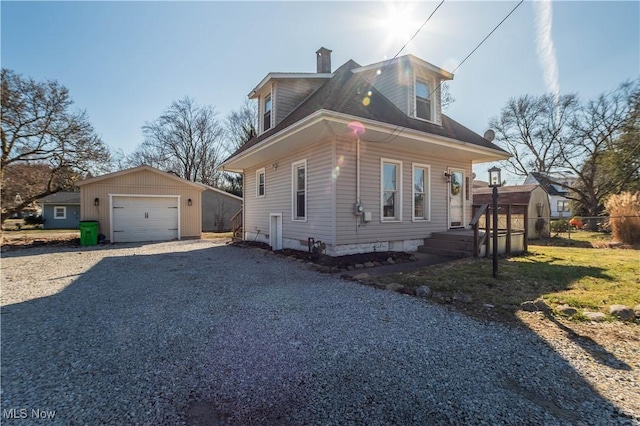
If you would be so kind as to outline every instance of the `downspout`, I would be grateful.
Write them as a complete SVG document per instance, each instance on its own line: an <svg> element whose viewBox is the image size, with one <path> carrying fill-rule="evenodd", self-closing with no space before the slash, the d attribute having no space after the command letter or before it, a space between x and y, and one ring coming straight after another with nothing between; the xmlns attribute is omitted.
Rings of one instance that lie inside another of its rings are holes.
<svg viewBox="0 0 640 426"><path fill-rule="evenodd" d="M356 141L356 203L359 204L361 203L360 194L360 138L357 138Z"/></svg>

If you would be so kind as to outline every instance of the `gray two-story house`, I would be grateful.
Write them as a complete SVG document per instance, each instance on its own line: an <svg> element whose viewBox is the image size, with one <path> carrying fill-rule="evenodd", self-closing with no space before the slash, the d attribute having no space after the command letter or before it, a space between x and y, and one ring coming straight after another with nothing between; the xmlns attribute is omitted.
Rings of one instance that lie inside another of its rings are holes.
<svg viewBox="0 0 640 426"><path fill-rule="evenodd" d="M322 48L316 52L317 73L269 73L248 95L259 103L259 133L224 161L220 168L244 174L243 233L245 239L265 242L275 249L288 248L306 250L309 238L326 243L326 253L334 256L375 251L415 251L432 233L468 227L472 212L472 164L506 159L510 154L442 113L440 89L441 82L453 79L452 74L412 55L407 55L388 61L362 66L350 60L332 72L330 50Z"/></svg>

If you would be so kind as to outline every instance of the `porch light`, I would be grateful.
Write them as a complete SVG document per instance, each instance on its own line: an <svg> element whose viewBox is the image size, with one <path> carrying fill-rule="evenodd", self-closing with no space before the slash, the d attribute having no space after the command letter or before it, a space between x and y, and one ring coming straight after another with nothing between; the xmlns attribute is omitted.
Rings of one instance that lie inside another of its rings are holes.
<svg viewBox="0 0 640 426"><path fill-rule="evenodd" d="M498 187L502 186L501 171L501 169L495 166L488 170L489 176L489 187Z"/></svg>
<svg viewBox="0 0 640 426"><path fill-rule="evenodd" d="M96 197L94 200L94 206L99 206L100 203L99 198Z"/></svg>
<svg viewBox="0 0 640 426"><path fill-rule="evenodd" d="M190 197L187 202L188 206L192 206L192 200Z"/></svg>
<svg viewBox="0 0 640 426"><path fill-rule="evenodd" d="M492 189L492 212L493 216L492 233L493 270L493 277L497 279L498 267L498 197L499 199L498 188L502 185L501 174L501 169L495 166L488 170L489 174L489 185Z"/></svg>

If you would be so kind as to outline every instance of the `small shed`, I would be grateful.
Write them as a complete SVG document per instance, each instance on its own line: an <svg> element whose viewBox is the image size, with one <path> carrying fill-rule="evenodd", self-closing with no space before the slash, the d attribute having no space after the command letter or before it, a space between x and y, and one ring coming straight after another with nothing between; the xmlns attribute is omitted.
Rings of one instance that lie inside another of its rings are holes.
<svg viewBox="0 0 640 426"><path fill-rule="evenodd" d="M110 242L128 242L161 241L189 238L200 238L202 230L202 192L207 189L205 185L192 182L149 166L144 165L137 167L84 180L75 184L80 188L82 220L95 220L99 222L99 231Z"/></svg>
<svg viewBox="0 0 640 426"><path fill-rule="evenodd" d="M202 195L202 232L227 232L232 230L231 218L242 209L242 198L217 188L207 186Z"/></svg>
<svg viewBox="0 0 640 426"><path fill-rule="evenodd" d="M499 204L524 204L528 205L528 239L535 239L544 238L549 235L549 224L550 210L549 199L544 189L539 185L516 185L512 186L503 186L498 189L499 197ZM492 188L488 187L474 188L473 202L475 205L492 204Z"/></svg>
<svg viewBox="0 0 640 426"><path fill-rule="evenodd" d="M61 191L49 195L39 199L38 202L41 206L42 212L42 216L44 220L43 229L77 229L80 219L81 211L80 192L65 192Z"/></svg>

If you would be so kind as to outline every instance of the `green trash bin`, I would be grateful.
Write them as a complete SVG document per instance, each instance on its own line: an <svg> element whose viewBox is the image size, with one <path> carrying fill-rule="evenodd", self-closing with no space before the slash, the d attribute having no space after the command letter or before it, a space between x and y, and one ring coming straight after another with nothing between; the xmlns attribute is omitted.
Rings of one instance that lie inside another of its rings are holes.
<svg viewBox="0 0 640 426"><path fill-rule="evenodd" d="M97 245L99 230L99 221L92 221L79 221L80 235L81 233L80 240L81 246L93 246Z"/></svg>

